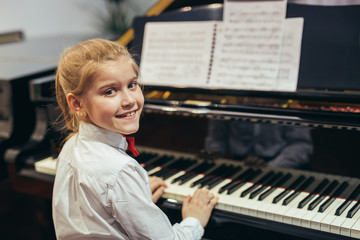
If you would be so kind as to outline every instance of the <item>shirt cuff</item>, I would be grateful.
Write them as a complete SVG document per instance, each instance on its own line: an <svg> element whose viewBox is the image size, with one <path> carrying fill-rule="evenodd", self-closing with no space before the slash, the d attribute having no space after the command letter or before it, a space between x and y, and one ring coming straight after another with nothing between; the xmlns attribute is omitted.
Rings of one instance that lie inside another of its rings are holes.
<svg viewBox="0 0 360 240"><path fill-rule="evenodd" d="M192 217L188 217L184 219L183 219L180 224L183 228L190 228L195 229L192 231L194 235L194 239L201 239L204 234L204 229L201 225L199 220L196 218Z"/></svg>

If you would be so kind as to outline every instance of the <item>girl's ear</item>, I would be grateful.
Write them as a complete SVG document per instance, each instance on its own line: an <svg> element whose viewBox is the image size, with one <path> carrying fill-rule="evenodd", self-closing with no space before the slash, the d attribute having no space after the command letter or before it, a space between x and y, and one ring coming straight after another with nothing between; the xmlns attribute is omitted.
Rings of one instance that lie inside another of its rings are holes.
<svg viewBox="0 0 360 240"><path fill-rule="evenodd" d="M82 111L80 101L79 97L75 95L72 93L68 93L66 96L67 102L70 108L76 113L80 113L81 109Z"/></svg>

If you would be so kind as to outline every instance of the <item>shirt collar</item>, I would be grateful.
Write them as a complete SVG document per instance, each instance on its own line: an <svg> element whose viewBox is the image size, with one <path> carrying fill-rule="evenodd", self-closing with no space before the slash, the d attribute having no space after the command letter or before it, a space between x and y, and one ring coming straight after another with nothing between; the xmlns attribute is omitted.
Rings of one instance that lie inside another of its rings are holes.
<svg viewBox="0 0 360 240"><path fill-rule="evenodd" d="M80 122L79 131L79 136L88 138L104 143L113 147L121 149L124 151L127 149L127 144L128 146L126 139L121 133L117 133L97 126L93 124L84 122Z"/></svg>

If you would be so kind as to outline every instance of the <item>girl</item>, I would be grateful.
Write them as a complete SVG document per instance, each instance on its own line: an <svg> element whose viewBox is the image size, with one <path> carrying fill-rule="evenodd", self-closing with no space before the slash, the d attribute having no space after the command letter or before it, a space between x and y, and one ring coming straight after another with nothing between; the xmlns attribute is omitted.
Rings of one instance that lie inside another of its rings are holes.
<svg viewBox="0 0 360 240"><path fill-rule="evenodd" d="M56 95L58 103L62 111L67 128L71 133L63 147L58 159L53 195L53 216L57 239L201 239L212 210L216 204L218 199L206 190L197 190L192 197L188 196L183 202L182 214L183 218L182 222L171 226L169 219L155 204L166 188L165 182L158 178L149 178L145 170L132 158L125 153L128 145L125 136L137 132L139 125L139 120L144 102L144 97L137 81L138 77L138 67L125 47L111 41L99 39L93 39L81 43L65 51L59 64L56 77Z"/></svg>

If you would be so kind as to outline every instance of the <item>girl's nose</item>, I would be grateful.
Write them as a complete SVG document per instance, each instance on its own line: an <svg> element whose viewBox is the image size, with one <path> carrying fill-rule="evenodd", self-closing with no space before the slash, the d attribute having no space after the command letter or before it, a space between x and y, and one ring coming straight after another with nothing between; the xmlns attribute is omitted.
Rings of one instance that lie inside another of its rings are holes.
<svg viewBox="0 0 360 240"><path fill-rule="evenodd" d="M132 93L128 91L124 91L122 95L122 97L121 102L122 106L130 106L134 105L136 101L134 97L133 95L132 97Z"/></svg>

